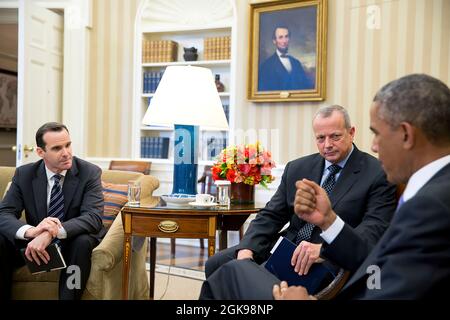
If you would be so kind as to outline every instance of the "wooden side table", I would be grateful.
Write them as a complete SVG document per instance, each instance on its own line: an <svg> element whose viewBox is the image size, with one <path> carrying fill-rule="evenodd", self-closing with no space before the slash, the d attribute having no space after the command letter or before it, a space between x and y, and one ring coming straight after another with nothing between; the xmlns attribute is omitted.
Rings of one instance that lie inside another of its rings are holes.
<svg viewBox="0 0 450 320"><path fill-rule="evenodd" d="M226 247L226 232L229 230L238 230L246 220L250 214L258 212L263 205L259 204L253 205L233 205L229 208L219 207L215 207L207 209L187 208L172 208L159 204L155 207L146 206L145 202L139 207L133 207L125 206L122 210L122 215L124 230L124 250L123 269L122 296L124 300L128 299L128 293L129 271L131 263L131 239L132 235L150 237L150 299L154 298L154 287L156 256L156 238L193 238L198 239L203 238L208 239L208 256L214 255L215 251L216 230L220 230L219 235L219 249Z"/></svg>

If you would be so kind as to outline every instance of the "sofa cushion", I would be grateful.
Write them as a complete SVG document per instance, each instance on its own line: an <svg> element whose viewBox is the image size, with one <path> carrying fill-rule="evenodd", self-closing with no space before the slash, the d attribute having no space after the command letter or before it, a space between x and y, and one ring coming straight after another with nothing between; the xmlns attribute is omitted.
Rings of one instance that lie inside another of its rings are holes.
<svg viewBox="0 0 450 320"><path fill-rule="evenodd" d="M13 275L13 281L22 282L58 282L60 274L60 270L58 270L50 272L46 272L33 275L30 272L26 265L15 270L14 274Z"/></svg>
<svg viewBox="0 0 450 320"><path fill-rule="evenodd" d="M127 194L128 186L125 184L117 184L109 183L102 181L103 192L104 198L104 210L102 219L105 227L107 231L112 224L115 218L127 201Z"/></svg>
<svg viewBox="0 0 450 320"><path fill-rule="evenodd" d="M3 199L5 197L10 187L12 182L11 181L9 182L8 183L5 189L3 196Z"/></svg>

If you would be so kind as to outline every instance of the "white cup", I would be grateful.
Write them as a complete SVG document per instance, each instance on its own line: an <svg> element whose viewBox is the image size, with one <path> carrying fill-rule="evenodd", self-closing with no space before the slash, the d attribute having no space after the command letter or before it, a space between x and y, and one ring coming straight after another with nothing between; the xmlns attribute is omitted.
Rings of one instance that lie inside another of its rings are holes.
<svg viewBox="0 0 450 320"><path fill-rule="evenodd" d="M196 194L196 203L201 204L209 204L213 202L215 197L209 194Z"/></svg>

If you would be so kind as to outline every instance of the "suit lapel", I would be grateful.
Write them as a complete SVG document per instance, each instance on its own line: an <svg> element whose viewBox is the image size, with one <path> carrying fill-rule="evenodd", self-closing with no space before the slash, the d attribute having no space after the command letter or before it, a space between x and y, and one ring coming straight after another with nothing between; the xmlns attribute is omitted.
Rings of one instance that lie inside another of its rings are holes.
<svg viewBox="0 0 450 320"><path fill-rule="evenodd" d="M290 76L288 72L281 61L276 52L273 56L276 64L277 64L277 67L274 69L280 71L279 74L282 77Z"/></svg>
<svg viewBox="0 0 450 320"><path fill-rule="evenodd" d="M75 156L73 159L72 169L68 170L66 176L64 180L63 188L64 200L64 211L66 219L69 218L67 215L70 205L78 185L79 184L78 171L76 163L77 163Z"/></svg>
<svg viewBox="0 0 450 320"><path fill-rule="evenodd" d="M360 157L361 153L354 145L354 149L333 189L330 195L330 201L333 207L337 204L353 185L357 182L359 174L361 171Z"/></svg>
<svg viewBox="0 0 450 320"><path fill-rule="evenodd" d="M322 177L325 164L325 161L323 157L319 154L317 154L315 158L312 163L313 163L311 170L304 175L307 179L315 182L320 185L320 184Z"/></svg>
<svg viewBox="0 0 450 320"><path fill-rule="evenodd" d="M36 209L37 220L40 222L47 216L47 177L45 169L45 165L43 161L42 161L37 170L36 175L32 181L32 185L33 193Z"/></svg>

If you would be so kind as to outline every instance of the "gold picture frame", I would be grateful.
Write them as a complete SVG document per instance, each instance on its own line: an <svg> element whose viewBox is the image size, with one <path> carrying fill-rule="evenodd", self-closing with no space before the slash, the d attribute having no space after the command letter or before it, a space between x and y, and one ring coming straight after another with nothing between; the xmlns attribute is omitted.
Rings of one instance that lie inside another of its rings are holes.
<svg viewBox="0 0 450 320"><path fill-rule="evenodd" d="M309 101L320 101L325 99L326 93L326 50L327 28L327 0L283 0L270 2L251 4L250 17L248 91L248 100L258 102Z"/></svg>

